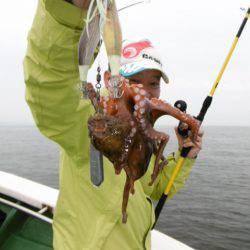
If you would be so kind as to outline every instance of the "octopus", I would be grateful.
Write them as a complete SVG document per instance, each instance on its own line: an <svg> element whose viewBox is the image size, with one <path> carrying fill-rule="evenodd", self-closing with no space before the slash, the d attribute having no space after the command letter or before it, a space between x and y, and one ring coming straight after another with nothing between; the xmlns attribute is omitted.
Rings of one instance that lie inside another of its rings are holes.
<svg viewBox="0 0 250 250"><path fill-rule="evenodd" d="M126 211L130 193L134 195L134 182L143 176L147 171L151 157L154 153L155 157L154 167L149 185L153 185L160 171L167 165L167 161L163 154L164 149L169 139L169 135L163 132L157 131L153 127L157 119L164 115L169 115L188 125L192 133L192 138L194 142L199 132L200 124L198 120L174 107L162 100L155 98L149 99L149 96L141 84L129 84L125 79L121 77L122 100L126 108L126 114L119 113L118 104L119 99L115 99L110 96L97 98L97 95L91 83L86 83L86 91L96 110L98 109L102 111L89 118L88 123L89 135L92 143L96 149L103 153L113 164L116 174L120 174L123 168L126 174L126 180L124 188L122 206L122 222L126 224L127 218L127 213Z"/></svg>

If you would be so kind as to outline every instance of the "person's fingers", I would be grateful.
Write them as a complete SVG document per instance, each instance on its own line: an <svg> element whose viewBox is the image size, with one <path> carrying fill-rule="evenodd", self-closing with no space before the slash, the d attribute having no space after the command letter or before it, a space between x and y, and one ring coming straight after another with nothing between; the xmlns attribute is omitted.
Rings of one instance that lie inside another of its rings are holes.
<svg viewBox="0 0 250 250"><path fill-rule="evenodd" d="M178 132L178 127L174 127L175 133L178 139L179 137L180 139L180 134Z"/></svg>
<svg viewBox="0 0 250 250"><path fill-rule="evenodd" d="M201 150L201 144L199 142L195 142L194 144L196 148L197 148Z"/></svg>
<svg viewBox="0 0 250 250"><path fill-rule="evenodd" d="M182 136L178 133L178 127L175 127L174 130L178 141L179 147L183 147L183 140Z"/></svg>
<svg viewBox="0 0 250 250"><path fill-rule="evenodd" d="M202 130L200 130L198 134L199 137L202 137L204 135L204 131Z"/></svg>
<svg viewBox="0 0 250 250"><path fill-rule="evenodd" d="M202 137L200 136L198 136L196 140L197 143L201 143L202 141Z"/></svg>
<svg viewBox="0 0 250 250"><path fill-rule="evenodd" d="M193 141L188 138L184 140L183 141L183 147L191 147L189 146L193 147L196 147L200 149L201 149L202 141L201 137L198 137L196 141Z"/></svg>
<svg viewBox="0 0 250 250"><path fill-rule="evenodd" d="M193 147L195 144L192 142L191 141L183 143L183 147L186 147L184 148L189 147Z"/></svg>
<svg viewBox="0 0 250 250"><path fill-rule="evenodd" d="M199 131L195 140L194 140L191 130L188 138L183 138L178 132L178 127L175 127L174 129L175 131L179 146L182 147L193 147L193 149L197 150L201 150L202 148L202 137L204 133L204 131L200 130Z"/></svg>
<svg viewBox="0 0 250 250"><path fill-rule="evenodd" d="M188 124L183 122L180 123L180 128L181 130L185 130L188 129Z"/></svg>

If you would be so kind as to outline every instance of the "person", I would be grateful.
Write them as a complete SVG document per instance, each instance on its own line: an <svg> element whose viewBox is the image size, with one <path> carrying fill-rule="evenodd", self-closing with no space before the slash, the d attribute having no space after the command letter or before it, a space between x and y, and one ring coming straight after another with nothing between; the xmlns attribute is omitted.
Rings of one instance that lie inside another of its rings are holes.
<svg viewBox="0 0 250 250"><path fill-rule="evenodd" d="M24 62L24 72L26 87L26 100L30 108L37 126L43 135L57 143L60 148L59 194L53 221L53 246L54 250L111 249L150 249L150 231L154 221L154 210L151 200L158 200L166 186L179 156L179 151L167 157L169 163L161 172L153 185L148 185L153 168L153 162L151 162L145 175L139 180L135 182L135 194L130 196L127 210L128 218L126 225L122 223L121 208L125 178L125 174L123 170L120 175L116 175L111 163L104 157L104 181L101 186L97 188L93 186L90 180L90 142L88 136L87 120L93 112L93 108L89 100L84 100L80 98L77 56L78 41L83 28L89 1L78 1L71 3L61 0L39 0L37 11L28 38L28 47ZM124 65L122 74L134 83L141 83L151 96L159 97L160 91L160 80L165 74L161 67L157 69L147 68L138 72L129 69ZM201 145L201 135L197 140L197 146L193 145L191 141L184 141L182 137L177 134L180 147L189 145L194 146L190 152L184 166L178 176L169 195L170 198L182 187L190 172ZM106 83L110 78L107 71L104 78Z"/></svg>

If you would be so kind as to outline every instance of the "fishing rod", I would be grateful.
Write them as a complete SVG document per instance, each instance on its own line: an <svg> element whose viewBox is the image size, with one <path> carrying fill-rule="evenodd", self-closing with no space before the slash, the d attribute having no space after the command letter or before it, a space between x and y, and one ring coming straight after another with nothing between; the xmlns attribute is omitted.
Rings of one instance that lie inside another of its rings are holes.
<svg viewBox="0 0 250 250"><path fill-rule="evenodd" d="M120 12L126 9L139 4L144 3L145 3L145 0L143 1L139 1L126 6L119 9L118 8L118 12Z"/></svg>
<svg viewBox="0 0 250 250"><path fill-rule="evenodd" d="M202 123L207 112L207 111L211 104L213 99L214 94L216 90L228 63L236 46L244 28L250 15L250 7L249 7L244 18L242 23L238 31L233 43L227 56L217 77L209 94L205 99L203 103L202 107L197 117L195 118L198 120ZM158 220L163 207L167 199L175 179L184 163L186 158L192 147L188 147L186 148L182 148L180 156L177 162L176 166L172 175L165 190L156 206L155 211L155 223L153 227L153 229Z"/></svg>

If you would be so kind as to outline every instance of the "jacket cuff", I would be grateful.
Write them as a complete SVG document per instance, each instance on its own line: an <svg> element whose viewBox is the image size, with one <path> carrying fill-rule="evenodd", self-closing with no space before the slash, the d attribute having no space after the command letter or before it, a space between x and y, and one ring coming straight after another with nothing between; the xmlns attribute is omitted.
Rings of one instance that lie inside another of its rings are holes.
<svg viewBox="0 0 250 250"><path fill-rule="evenodd" d="M79 8L74 5L67 2L63 0L45 0L45 8L56 21L60 23L73 29L77 29L82 30L84 26L84 19L86 18L87 12L88 11Z"/></svg>

